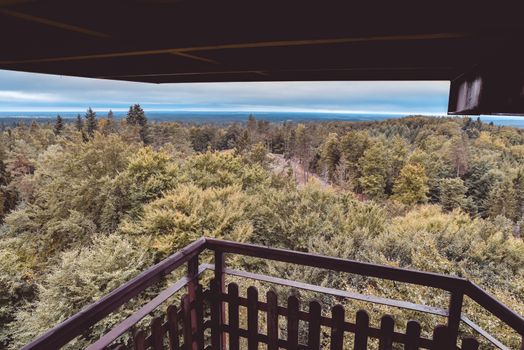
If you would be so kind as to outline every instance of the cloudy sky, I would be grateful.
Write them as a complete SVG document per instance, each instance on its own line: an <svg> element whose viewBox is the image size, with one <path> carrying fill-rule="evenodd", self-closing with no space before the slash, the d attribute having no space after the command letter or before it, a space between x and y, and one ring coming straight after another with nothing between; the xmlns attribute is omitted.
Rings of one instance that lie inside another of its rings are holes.
<svg viewBox="0 0 524 350"><path fill-rule="evenodd" d="M126 110L130 104L139 103L147 110L152 111L172 110L183 111L246 111L250 112L295 111L362 113L435 114L446 114L449 82L331 82L231 83L165 84L161 85L100 80L6 71L0 70L0 112L72 112L83 111L89 106L101 112L110 108L115 111Z"/></svg>

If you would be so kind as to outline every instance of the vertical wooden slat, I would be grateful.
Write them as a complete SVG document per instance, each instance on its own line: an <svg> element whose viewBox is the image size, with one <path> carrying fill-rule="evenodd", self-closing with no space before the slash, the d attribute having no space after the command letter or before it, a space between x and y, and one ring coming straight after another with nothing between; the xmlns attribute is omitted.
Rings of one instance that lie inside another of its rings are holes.
<svg viewBox="0 0 524 350"><path fill-rule="evenodd" d="M156 317L152 320L151 325L151 348L154 350L163 350L163 343L164 333L162 325L163 323L163 318L161 317Z"/></svg>
<svg viewBox="0 0 524 350"><path fill-rule="evenodd" d="M211 293L210 297L211 301L211 345L213 350L219 349L221 345L221 340L220 333L221 335L220 326L220 290L219 283L221 283L214 278L211 282Z"/></svg>
<svg viewBox="0 0 524 350"><path fill-rule="evenodd" d="M415 320L411 320L407 322L406 335L406 339L405 350L418 350L419 348L419 343L421 332L421 328L420 324L416 321Z"/></svg>
<svg viewBox="0 0 524 350"><path fill-rule="evenodd" d="M461 316L463 300L464 295L462 290L455 290L450 294L448 323L447 324L449 336L449 341L455 348L457 343L458 333L461 320Z"/></svg>
<svg viewBox="0 0 524 350"><path fill-rule="evenodd" d="M239 294L238 285L234 283L230 283L228 286L228 294L230 300L228 304L228 322L230 331L229 334L229 350L239 350Z"/></svg>
<svg viewBox="0 0 524 350"><path fill-rule="evenodd" d="M145 334L143 330L139 330L135 333L134 338L134 350L144 350L146 349L145 344Z"/></svg>
<svg viewBox="0 0 524 350"><path fill-rule="evenodd" d="M175 305L170 305L167 310L168 330L170 350L179 350L179 328L178 315L178 311Z"/></svg>
<svg viewBox="0 0 524 350"><path fill-rule="evenodd" d="M224 253L219 250L215 250L214 254L215 272L215 279L217 283L217 288L221 296L225 291L225 275L224 271L225 267L225 262ZM221 300L218 304L218 313L219 339L220 337L219 344L213 350L221 350L226 348L226 342L225 333L221 331L222 326L224 323L225 315L225 311L224 304Z"/></svg>
<svg viewBox="0 0 524 350"><path fill-rule="evenodd" d="M436 326L433 332L433 340L432 338L433 345L432 350L453 349L452 342L450 338L449 330L448 330L447 326L441 325L437 325L439 326Z"/></svg>
<svg viewBox="0 0 524 350"><path fill-rule="evenodd" d="M278 350L278 299L276 293L272 291L268 291L266 295L267 303L267 333L268 339L267 350Z"/></svg>
<svg viewBox="0 0 524 350"><path fill-rule="evenodd" d="M461 349L464 350L476 350L479 348L479 344L477 340L475 338L471 337L464 337L462 341L462 345Z"/></svg>
<svg viewBox="0 0 524 350"><path fill-rule="evenodd" d="M384 315L381 319L380 337L379 344L379 350L392 350L393 344L394 322L393 316L388 315Z"/></svg>
<svg viewBox="0 0 524 350"><path fill-rule="evenodd" d="M196 339L194 339L194 343L198 350L203 349L204 345L204 336L203 323L204 325L203 296L202 285L198 284L197 286L196 295L195 311L196 319Z"/></svg>
<svg viewBox="0 0 524 350"><path fill-rule="evenodd" d="M193 341L192 332L191 311L191 307L189 297L187 294L183 296L182 300L183 322L183 330L184 350L191 350Z"/></svg>
<svg viewBox="0 0 524 350"><path fill-rule="evenodd" d="M367 350L368 337L369 317L366 311L363 310L359 310L356 315L356 328L355 335L354 350Z"/></svg>
<svg viewBox="0 0 524 350"><path fill-rule="evenodd" d="M309 304L309 316L310 318L308 326L308 348L311 350L320 350L320 336L321 326L320 322L321 314L321 306L319 302L315 301L311 301Z"/></svg>
<svg viewBox="0 0 524 350"><path fill-rule="evenodd" d="M252 286L247 289L248 303L248 350L258 350L258 296L258 290Z"/></svg>
<svg viewBox="0 0 524 350"><path fill-rule="evenodd" d="M330 350L343 350L344 330L344 321L345 313L344 309L342 305L335 305L332 309L332 318L331 341L331 345Z"/></svg>
<svg viewBox="0 0 524 350"><path fill-rule="evenodd" d="M190 280L187 285L187 291L190 305L192 304L196 304L195 302L197 299L198 277L198 271L199 259L198 255L189 260L187 270L187 276ZM191 327L193 335L198 333L197 312L196 307L191 310ZM197 340L198 338L192 339L192 344L191 348L194 350L198 350Z"/></svg>
<svg viewBox="0 0 524 350"><path fill-rule="evenodd" d="M287 331L287 342L289 350L298 350L298 335L299 313L299 302L298 298L294 296L290 296L288 299L288 308Z"/></svg>

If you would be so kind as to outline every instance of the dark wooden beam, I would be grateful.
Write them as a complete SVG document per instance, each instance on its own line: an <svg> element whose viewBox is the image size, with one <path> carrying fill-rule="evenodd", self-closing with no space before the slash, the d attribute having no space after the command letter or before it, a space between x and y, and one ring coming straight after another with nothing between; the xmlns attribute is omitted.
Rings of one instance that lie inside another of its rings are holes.
<svg viewBox="0 0 524 350"><path fill-rule="evenodd" d="M111 37L110 35L96 31L65 23L36 16L16 11L3 8L4 9L0 8L0 14L7 16L13 17L17 19L36 23L48 26L57 28L68 31L79 33L95 37L102 38L106 39Z"/></svg>

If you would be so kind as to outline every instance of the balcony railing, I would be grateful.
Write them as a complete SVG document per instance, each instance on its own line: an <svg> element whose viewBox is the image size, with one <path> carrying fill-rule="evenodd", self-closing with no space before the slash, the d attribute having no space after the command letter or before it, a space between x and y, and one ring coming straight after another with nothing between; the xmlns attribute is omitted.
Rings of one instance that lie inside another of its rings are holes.
<svg viewBox="0 0 524 350"><path fill-rule="evenodd" d="M23 349L57 349L62 347L153 285L164 280L165 276L187 263L187 274L161 292L126 319L111 329L97 341L90 345L87 349L193 349L259 349L260 345L268 349L320 349L328 345L333 350L346 348L345 337L349 333L353 349L367 349L371 339L378 339L378 349L394 349L400 344L405 349L457 349L470 350L479 348L478 338L484 337L495 348L508 349L500 341L465 316L462 311L464 296L468 297L512 329L522 338L524 334L524 319L468 280L444 275L397 268L305 253L206 238L201 238L149 269L28 344ZM449 307L445 309L403 301L355 293L227 268L225 255L239 255L259 258L435 288L449 293ZM272 290L262 299L254 286L247 287L247 297L240 296L238 284L232 283L225 285L226 275L270 283L337 297L357 300L434 315L446 321L429 329L422 329L418 321L409 321L405 330L396 330L393 316L383 315L379 327L371 326L367 312L363 310L355 311L355 322L346 318L346 310L340 304L332 307L329 314L322 313L323 304L311 300L306 307L301 307L299 299L292 295L283 303ZM153 317L148 327L140 327L139 322L165 304L171 297L186 288L179 306L169 304L164 315ZM199 276L206 270L214 270L214 277L205 289L199 283ZM459 337L459 327L462 322L471 329L476 337ZM199 264L201 253L208 255L207 250L214 253L214 264ZM280 338L279 323L284 318L287 330L285 339ZM299 337L300 329L299 324L306 325L303 332L308 337ZM265 315L265 325L258 324L260 315ZM122 335L131 335L131 340L122 341ZM322 334L327 334L328 341L322 343ZM421 331L433 336L424 337ZM240 307L248 312L240 312Z"/></svg>

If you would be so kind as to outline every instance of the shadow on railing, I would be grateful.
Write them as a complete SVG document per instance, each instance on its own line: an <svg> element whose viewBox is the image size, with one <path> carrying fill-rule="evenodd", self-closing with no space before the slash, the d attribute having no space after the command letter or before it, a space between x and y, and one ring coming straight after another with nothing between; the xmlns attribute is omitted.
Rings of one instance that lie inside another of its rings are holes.
<svg viewBox="0 0 524 350"><path fill-rule="evenodd" d="M172 349L239 349L239 339L247 339L247 349L258 349L258 343L266 344L268 349L320 349L321 327L331 328L329 342L331 349L342 349L344 345L344 333L353 333L353 349L367 349L367 338L378 338L380 349L392 349L394 343L404 344L405 349L456 349L470 350L479 348L477 340L469 337L462 338L458 347L459 324L463 322L497 348L508 349L502 343L462 314L463 299L466 295L511 328L522 337L524 333L524 319L470 281L455 277L335 258L312 254L207 238L201 238L149 269L28 344L23 349L58 349L110 314L176 269L187 263L187 275L168 287L130 316L110 330L96 342L89 346L90 350L112 348L129 349L126 345L118 343L118 338L130 331L133 337L132 347L136 349L162 349L165 342ZM436 288L450 293L449 307L445 309L386 298L360 294L226 268L224 254L233 254L260 258ZM321 305L314 301L310 303L308 312L301 311L298 299L292 296L287 301L287 307L278 304L276 293L269 291L264 302L258 300L258 291L253 287L248 287L247 298L238 296L238 286L232 283L225 287L225 275L261 281L338 297L352 299L446 317L447 324L434 327L432 340L421 337L420 326L416 321L409 321L405 333L394 331L394 319L389 314L382 317L380 328L374 328L369 325L369 316L362 310L356 313L356 323L346 322L344 308L339 305L332 307L331 318L321 316ZM162 316L154 318L148 333L134 328L138 322L149 315L186 286L187 292L178 308L172 305L167 309L167 316L165 322ZM214 270L214 279L209 289L204 290L199 284L199 277L205 270ZM298 337L299 319L308 323L308 344L299 344ZM214 251L214 264L199 264L199 255L206 250ZM283 316L287 321L287 336L285 340L279 338L278 317ZM247 307L247 330L239 327L239 306ZM258 312L266 313L266 334L259 333ZM211 337L205 336L207 328L211 330ZM179 345L180 337L184 345Z"/></svg>

